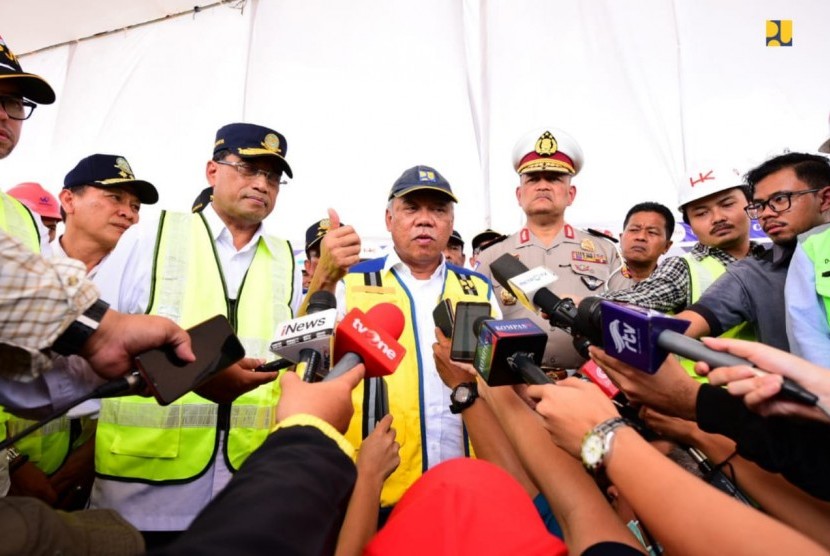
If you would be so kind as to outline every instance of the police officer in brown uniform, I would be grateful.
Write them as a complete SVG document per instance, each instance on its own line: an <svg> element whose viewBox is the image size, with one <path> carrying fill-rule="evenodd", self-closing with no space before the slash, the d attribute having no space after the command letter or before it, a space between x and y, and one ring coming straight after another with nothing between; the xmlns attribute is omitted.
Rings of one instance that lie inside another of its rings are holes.
<svg viewBox="0 0 830 556"><path fill-rule="evenodd" d="M559 279L550 287L557 295L585 297L624 287L625 281L619 273L612 275L621 266L622 261L613 243L599 233L593 234L573 227L565 222L565 212L575 199L576 189L570 180L582 169L583 155L578 144L570 135L556 128L540 128L525 135L516 144L513 151L513 165L520 178L520 183L516 189L516 197L527 217L525 227L481 252L477 271L491 279L505 319L530 317L549 334L542 366L557 369L577 369L584 361L573 346L571 337L566 333L549 325L545 320L522 307L513 296L493 279L489 264L503 254L510 253L530 268L544 266L556 274Z"/></svg>

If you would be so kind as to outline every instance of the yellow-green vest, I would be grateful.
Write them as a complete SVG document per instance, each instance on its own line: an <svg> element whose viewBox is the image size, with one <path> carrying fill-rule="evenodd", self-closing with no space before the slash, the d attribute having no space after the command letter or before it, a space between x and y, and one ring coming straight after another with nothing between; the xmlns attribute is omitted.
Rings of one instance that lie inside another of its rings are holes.
<svg viewBox="0 0 830 556"><path fill-rule="evenodd" d="M390 412L394 417L393 426L396 430L396 440L400 445L400 465L385 481L381 496L381 506L393 506L408 488L427 468L423 421L422 388L422 359L433 357L432 353L420 353L411 296L409 292L394 270L383 270L385 257L364 262L352 268L344 278L346 289L346 310L357 308L366 311L378 303L391 302L400 308L406 317L404 328L399 340L406 350L406 355L395 373L384 378L387 384ZM483 276L468 270L448 265L441 299L450 299L454 304L460 301L487 302L491 293L490 283ZM363 411L364 387L358 387L352 392L355 411L346 436L357 449L362 441L366 425ZM440 299L435 299L436 306Z"/></svg>
<svg viewBox="0 0 830 556"><path fill-rule="evenodd" d="M0 192L0 229L2 229L20 241L28 248L36 253L40 253L40 236L34 215L30 212L28 208L16 199L7 194Z"/></svg>
<svg viewBox="0 0 830 556"><path fill-rule="evenodd" d="M28 456L30 461L48 475L53 474L62 466L70 451L70 431L69 420L65 415L51 421L42 427L19 440L14 444L17 451ZM24 419L14 416L10 416L6 424L8 435L12 436L32 425L34 421Z"/></svg>
<svg viewBox="0 0 830 556"><path fill-rule="evenodd" d="M33 215L25 205L6 193L0 192L0 228L24 244L27 248L36 253L40 253L40 234ZM8 414L0 408L0 440L7 438L7 427L13 427L9 421L31 423ZM32 458L25 450L25 438L14 446L22 453L26 453ZM70 438L67 433L66 439Z"/></svg>
<svg viewBox="0 0 830 556"><path fill-rule="evenodd" d="M811 235L804 240L801 244L803 249L809 260L813 263L817 296L822 298L824 305L826 317L830 326L830 274L827 274L828 260L830 256L830 229Z"/></svg>
<svg viewBox="0 0 830 556"><path fill-rule="evenodd" d="M213 461L219 438L218 430L229 430L224 453L225 462L233 470L238 469L249 455L263 443L275 422L274 409L280 393L279 382L275 381L242 395L231 404L218 405L192 392L167 406L159 406L154 399L134 396L103 400L96 439L96 473L107 478L155 483L188 482L206 471ZM290 244L286 241L263 235L259 240L253 260L240 286L236 302L230 302L210 230L202 214L169 213L164 210L159 224L148 313L165 316L188 328L217 314L228 317L249 357L266 358L270 341L279 322L292 318L294 259Z"/></svg>
<svg viewBox="0 0 830 556"><path fill-rule="evenodd" d="M691 289L691 303L697 302L708 287L712 285L726 270L726 266L713 256L708 255L700 260L687 253L683 256L689 269ZM744 322L724 332L720 337L727 338L735 338L754 341L755 336L750 323ZM708 382L707 378L699 376L694 370L695 362L681 357L681 364L690 376L700 382Z"/></svg>

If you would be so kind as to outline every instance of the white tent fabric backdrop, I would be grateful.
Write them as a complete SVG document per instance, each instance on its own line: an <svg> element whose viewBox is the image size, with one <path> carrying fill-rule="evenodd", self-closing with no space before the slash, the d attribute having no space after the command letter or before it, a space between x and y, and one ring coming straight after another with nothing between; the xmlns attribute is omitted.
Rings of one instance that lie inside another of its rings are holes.
<svg viewBox="0 0 830 556"><path fill-rule="evenodd" d="M547 124L566 129L579 140L586 155L585 169L575 180L579 192L567 218L572 224L619 228L624 213L633 203L653 199L675 208L678 181L699 162L746 168L785 149L814 151L827 137L830 85L826 53L830 51L830 3L823 0L627 0L448 0L336 2L332 0L247 0L242 11L226 4L77 42L86 36L173 13L174 2L0 0L0 34L19 55L26 70L45 76L57 91L58 103L36 109L14 154L2 162L0 185L4 190L22 181L39 181L56 194L67 171L81 158L96 152L125 154L139 177L153 182L161 191L161 202L141 212L165 209L186 210L205 184L204 166L211 153L215 129L228 122L247 121L274 127L285 134L295 178L283 187L267 228L302 248L304 229L333 206L370 244L387 238L383 217L388 188L403 170L416 164L432 165L448 178L461 201L456 210L456 227L466 239L488 226L510 233L524 222L513 192L518 181L510 161L513 142L527 130ZM793 20L793 47L765 47L765 23L777 19ZM124 8L136 4L155 7L159 13ZM28 54L16 45L16 38L29 49L58 45ZM50 25L40 25L47 9Z"/></svg>

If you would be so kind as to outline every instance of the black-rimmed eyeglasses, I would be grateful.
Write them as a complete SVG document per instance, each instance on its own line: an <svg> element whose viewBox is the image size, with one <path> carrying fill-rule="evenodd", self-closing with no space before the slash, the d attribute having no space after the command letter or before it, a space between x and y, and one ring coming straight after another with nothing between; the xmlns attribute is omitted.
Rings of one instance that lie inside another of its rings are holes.
<svg viewBox="0 0 830 556"><path fill-rule="evenodd" d="M10 119L17 120L25 120L29 118L37 105L34 103L27 100L12 96L2 95L0 98L0 104Z"/></svg>
<svg viewBox="0 0 830 556"><path fill-rule="evenodd" d="M765 201L756 201L746 205L744 209L749 218L755 220L759 218L767 206L776 213L780 213L790 209L792 202L792 197L820 191L822 188L815 188L806 190L787 192L778 192Z"/></svg>
<svg viewBox="0 0 830 556"><path fill-rule="evenodd" d="M260 169L244 162L232 162L221 160L219 161L214 161L218 164L234 167L239 174L244 177L249 178L255 177L261 175L265 178L266 182L270 185L283 185L288 182L281 180L281 172Z"/></svg>

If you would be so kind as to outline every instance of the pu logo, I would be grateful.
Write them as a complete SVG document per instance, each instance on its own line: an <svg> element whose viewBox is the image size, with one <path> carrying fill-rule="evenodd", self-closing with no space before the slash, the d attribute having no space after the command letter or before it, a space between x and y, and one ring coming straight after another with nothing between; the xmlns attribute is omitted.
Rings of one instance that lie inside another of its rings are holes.
<svg viewBox="0 0 830 556"><path fill-rule="evenodd" d="M792 20L766 20L766 47L792 46Z"/></svg>
<svg viewBox="0 0 830 556"><path fill-rule="evenodd" d="M424 182L435 182L437 181L434 171L429 171L419 170L419 181Z"/></svg>

